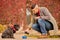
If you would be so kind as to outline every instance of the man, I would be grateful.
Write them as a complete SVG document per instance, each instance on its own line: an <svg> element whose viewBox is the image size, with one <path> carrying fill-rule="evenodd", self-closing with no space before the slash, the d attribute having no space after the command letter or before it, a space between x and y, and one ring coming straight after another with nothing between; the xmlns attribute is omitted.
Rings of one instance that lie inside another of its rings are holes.
<svg viewBox="0 0 60 40"><path fill-rule="evenodd" d="M36 4L35 4L31 6L32 13L35 15L33 15L34 17L33 18L35 19L36 23L35 22L32 26L33 29L39 32L44 36L47 36L47 33L48 31L53 29L53 24L48 20L50 20L50 16L49 13L50 13L46 7L40 7Z"/></svg>

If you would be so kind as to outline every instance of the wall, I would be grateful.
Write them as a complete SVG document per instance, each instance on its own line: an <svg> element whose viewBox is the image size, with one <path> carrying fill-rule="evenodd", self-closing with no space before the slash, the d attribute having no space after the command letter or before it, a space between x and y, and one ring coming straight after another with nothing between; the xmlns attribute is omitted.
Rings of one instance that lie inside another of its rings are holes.
<svg viewBox="0 0 60 40"><path fill-rule="evenodd" d="M6 24L10 23L10 22L14 24L15 23L21 24L22 20L23 20L25 24L26 22L25 23L26 19L23 19L27 16L25 16L26 14L25 13L26 1L22 0L0 0L0 23L2 24ZM23 8L24 12L21 11L21 8Z"/></svg>

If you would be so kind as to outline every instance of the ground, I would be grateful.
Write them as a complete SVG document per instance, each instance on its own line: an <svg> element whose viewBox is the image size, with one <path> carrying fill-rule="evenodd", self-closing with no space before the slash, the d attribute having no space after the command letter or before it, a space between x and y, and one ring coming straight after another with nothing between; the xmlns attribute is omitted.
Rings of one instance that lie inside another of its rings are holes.
<svg viewBox="0 0 60 40"><path fill-rule="evenodd" d="M14 35L15 39L7 39L9 38L5 39L2 39L1 36L2 33L0 33L0 40L60 40L59 38L44 38L36 39L38 38L27 37L27 39L22 39L22 36L26 35L22 32L16 32ZM32 30L31 31L30 35L31 33L36 35L40 35L41 34L36 31ZM33 31L34 31L34 32L33 33ZM60 32L59 31L59 33L60 33Z"/></svg>

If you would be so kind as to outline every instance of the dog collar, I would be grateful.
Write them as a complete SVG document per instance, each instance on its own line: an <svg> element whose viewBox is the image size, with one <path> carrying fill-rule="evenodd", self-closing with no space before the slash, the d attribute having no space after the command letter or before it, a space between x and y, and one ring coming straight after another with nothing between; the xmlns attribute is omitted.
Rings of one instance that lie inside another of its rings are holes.
<svg viewBox="0 0 60 40"><path fill-rule="evenodd" d="M15 31L17 30L13 27L15 26L10 27Z"/></svg>

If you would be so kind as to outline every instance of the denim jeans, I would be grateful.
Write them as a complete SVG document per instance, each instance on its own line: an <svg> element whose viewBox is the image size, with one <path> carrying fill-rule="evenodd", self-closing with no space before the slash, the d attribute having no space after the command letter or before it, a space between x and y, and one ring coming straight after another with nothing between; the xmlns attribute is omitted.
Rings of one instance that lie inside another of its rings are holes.
<svg viewBox="0 0 60 40"><path fill-rule="evenodd" d="M43 34L47 34L47 30L48 32L51 28L51 24L48 22L42 19L38 19L37 22L38 23L33 24L32 27L33 29Z"/></svg>

